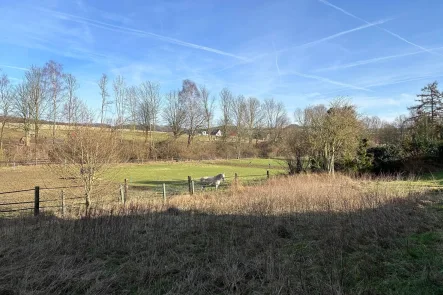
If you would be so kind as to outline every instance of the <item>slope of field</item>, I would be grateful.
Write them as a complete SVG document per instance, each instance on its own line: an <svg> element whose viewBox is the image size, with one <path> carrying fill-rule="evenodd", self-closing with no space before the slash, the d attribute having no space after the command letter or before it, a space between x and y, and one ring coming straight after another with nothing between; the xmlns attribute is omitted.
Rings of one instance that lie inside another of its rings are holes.
<svg viewBox="0 0 443 295"><path fill-rule="evenodd" d="M393 191L382 182L376 186L344 177L307 176L270 180L264 185L202 195L173 197L164 206L161 202L148 204L138 203L94 211L87 219L58 219L50 216L37 219L0 220L0 292L7 294L273 294L443 294L442 196L424 191L412 193Z"/></svg>

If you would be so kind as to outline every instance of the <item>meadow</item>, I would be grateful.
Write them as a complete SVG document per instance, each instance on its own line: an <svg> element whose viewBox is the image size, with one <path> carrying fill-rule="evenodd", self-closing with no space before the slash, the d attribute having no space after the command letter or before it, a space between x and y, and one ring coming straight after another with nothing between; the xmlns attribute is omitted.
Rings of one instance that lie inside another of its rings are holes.
<svg viewBox="0 0 443 295"><path fill-rule="evenodd" d="M168 195L184 193L188 192L188 175L195 179L196 192L201 189L198 183L200 178L204 176L212 176L225 172L226 180L219 189L225 189L229 187L234 179L235 172L238 176L238 182L249 185L266 179L268 169L271 177L285 173L283 162L277 159L243 159L239 160L194 161L184 162L166 161L149 162L142 164L120 164L112 166L99 176L94 201L102 204L109 203L118 203L120 195L120 184L124 183L124 179L128 180L131 198L139 199L160 198L160 193L164 182ZM54 200L54 202L47 202L46 206L59 206L61 189L65 187L64 192L67 198L81 197L83 192L81 187L74 187L81 185L79 179L63 179L57 173L57 169L49 165L29 166L6 167L0 168L0 193L5 192L32 189L38 185L41 190L41 201L47 201ZM1 203L6 203L33 200L33 191L1 195ZM1 210L30 207L27 205L14 205L12 206L2 206ZM75 203L80 202L76 199Z"/></svg>
<svg viewBox="0 0 443 295"><path fill-rule="evenodd" d="M392 181L358 180L339 175L333 178L326 175L302 175L298 176L274 178L253 186L232 186L228 190L170 197L165 204L159 199L149 202L133 200L124 205L95 206L88 217L45 215L35 218L0 219L0 291L6 294L232 294L441 294L443 290L443 201L440 194L426 189L393 189Z"/></svg>

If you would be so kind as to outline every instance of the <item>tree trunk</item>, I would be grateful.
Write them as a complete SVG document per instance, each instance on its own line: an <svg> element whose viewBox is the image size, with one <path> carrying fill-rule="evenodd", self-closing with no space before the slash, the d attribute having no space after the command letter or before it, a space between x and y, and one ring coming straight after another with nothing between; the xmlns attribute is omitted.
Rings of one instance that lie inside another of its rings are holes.
<svg viewBox="0 0 443 295"><path fill-rule="evenodd" d="M55 136L56 130L55 132L56 126L56 114L57 116L56 109L56 96L54 96L53 101L53 113L54 111L53 117L52 140L53 146L55 143Z"/></svg>
<svg viewBox="0 0 443 295"><path fill-rule="evenodd" d="M155 120L153 120L153 124L151 130L151 143L150 147L151 151L151 154L153 154L155 150L155 143L153 137L154 136L153 132L155 132Z"/></svg>
<svg viewBox="0 0 443 295"><path fill-rule="evenodd" d="M3 147L3 141L4 129L6 122L2 122L2 124L0 132L0 149L4 148Z"/></svg>
<svg viewBox="0 0 443 295"><path fill-rule="evenodd" d="M35 142L35 162L37 165L38 154L37 150L38 144L38 137L39 129L38 124L35 124L35 132L34 136Z"/></svg>
<svg viewBox="0 0 443 295"><path fill-rule="evenodd" d="M90 192L87 191L85 194L85 213L87 216L89 211L90 205Z"/></svg>
<svg viewBox="0 0 443 295"><path fill-rule="evenodd" d="M296 173L298 174L302 172L303 168L302 166L300 153L297 153L296 158Z"/></svg>
<svg viewBox="0 0 443 295"><path fill-rule="evenodd" d="M330 156L328 171L328 173L332 175L333 177L335 173L335 149L333 145L332 150Z"/></svg>

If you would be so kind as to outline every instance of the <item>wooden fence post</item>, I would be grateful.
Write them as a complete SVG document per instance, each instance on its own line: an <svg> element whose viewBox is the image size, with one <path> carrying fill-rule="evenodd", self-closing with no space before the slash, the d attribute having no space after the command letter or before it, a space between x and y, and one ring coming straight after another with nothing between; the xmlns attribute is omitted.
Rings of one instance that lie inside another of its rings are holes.
<svg viewBox="0 0 443 295"><path fill-rule="evenodd" d="M192 189L191 184L192 186L191 182L192 180L191 176L188 176L188 186L189 192L192 196Z"/></svg>
<svg viewBox="0 0 443 295"><path fill-rule="evenodd" d="M234 175L234 183L236 187L238 183L238 175L236 172Z"/></svg>
<svg viewBox="0 0 443 295"><path fill-rule="evenodd" d="M124 205L125 201L125 198L123 185L120 185L120 195L121 201Z"/></svg>
<svg viewBox="0 0 443 295"><path fill-rule="evenodd" d="M65 214L65 201L64 194L64 190L61 190L61 208L62 216L66 215Z"/></svg>
<svg viewBox="0 0 443 295"><path fill-rule="evenodd" d="M267 179L271 178L270 177L270 174L268 169L267 171Z"/></svg>
<svg viewBox="0 0 443 295"><path fill-rule="evenodd" d="M162 190L163 196L163 203L166 203L166 190L165 183L163 183L163 192Z"/></svg>
<svg viewBox="0 0 443 295"><path fill-rule="evenodd" d="M35 186L34 204L34 216L38 216L39 214L39 190L40 190L39 186Z"/></svg>
<svg viewBox="0 0 443 295"><path fill-rule="evenodd" d="M124 182L124 197L125 203L127 199L128 201L128 181L125 177Z"/></svg>
<svg viewBox="0 0 443 295"><path fill-rule="evenodd" d="M195 191L194 188L194 181L193 179L191 183L192 183L191 190L192 188L191 192L192 191L191 195L193 195Z"/></svg>

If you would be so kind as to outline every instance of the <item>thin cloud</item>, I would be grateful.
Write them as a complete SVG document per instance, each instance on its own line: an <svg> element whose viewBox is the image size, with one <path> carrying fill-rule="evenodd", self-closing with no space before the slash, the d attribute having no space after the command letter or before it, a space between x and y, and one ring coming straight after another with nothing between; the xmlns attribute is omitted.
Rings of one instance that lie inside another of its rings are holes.
<svg viewBox="0 0 443 295"><path fill-rule="evenodd" d="M320 39L303 44L295 47L287 48L279 50L279 53L290 50L290 49L299 48L309 47L310 46L319 44L326 41L332 40L339 37L347 34L365 29L371 27L380 25L389 21L393 19L383 19L385 20L381 20L371 23L368 22L366 25L364 25L348 30L337 33Z"/></svg>
<svg viewBox="0 0 443 295"><path fill-rule="evenodd" d="M401 79L381 80L381 81L373 83L369 85L364 86L370 88L376 87L387 86L405 83L407 82L418 81L429 79L434 79L438 78L443 77L443 73L438 73L440 74L427 74L416 77L405 78Z"/></svg>
<svg viewBox="0 0 443 295"><path fill-rule="evenodd" d="M384 19L386 20L381 20L351 29L334 34L320 39L303 44L284 48L277 51L275 50L272 52L264 53L256 56L250 59L242 61L213 72L213 74L225 71L234 68L238 66L252 63L258 60L268 56L272 54L279 54L293 49L306 47L319 44L326 41L332 40L341 36L354 32L361 30L387 22L393 19Z"/></svg>
<svg viewBox="0 0 443 295"><path fill-rule="evenodd" d="M347 88L366 91L372 91L370 90L362 87L356 86L349 84L336 81L326 78L314 75L306 74L301 73L296 71L291 71L290 74L305 78L317 80L319 81L328 83L340 86Z"/></svg>
<svg viewBox="0 0 443 295"><path fill-rule="evenodd" d="M393 55L383 57L379 57L370 59L362 60L351 63L340 65L328 67L323 68L315 70L314 72L321 72L334 70L350 68L358 66L365 65L391 59L397 58L414 55L419 54L424 52L422 51L417 51L415 52L403 54Z"/></svg>
<svg viewBox="0 0 443 295"><path fill-rule="evenodd" d="M8 68L20 70L25 71L29 71L29 69L21 67L6 65L0 65L0 69L3 68Z"/></svg>
<svg viewBox="0 0 443 295"><path fill-rule="evenodd" d="M423 51L415 51L415 52L393 55L363 60L358 61L351 63L340 65L328 67L323 68L315 70L314 72L320 72L350 68L358 66L370 64L382 61L398 58L415 55L420 54L425 52ZM433 48L429 50L431 51L443 49L443 47L437 47L439 48Z"/></svg>
<svg viewBox="0 0 443 295"><path fill-rule="evenodd" d="M152 37L162 41L190 48L201 50L235 58L241 60L246 61L250 60L247 58L216 49L192 43L187 42L172 38L141 30L111 24L87 18L48 9L40 8L35 9L49 13L58 18L71 21L94 26L100 28L122 33L128 33L140 36L147 37Z"/></svg>
<svg viewBox="0 0 443 295"><path fill-rule="evenodd" d="M278 53L276 51L274 42L272 42L273 47L275 52L275 63L279 77L281 75L279 66L278 61Z"/></svg>
<svg viewBox="0 0 443 295"><path fill-rule="evenodd" d="M429 53L437 55L442 56L442 55L432 51L408 40L393 32L381 27L377 25L376 26L376 27L393 36L402 41L418 48ZM368 24L370 24L369 22L335 5L325 0L317 0L320 2L337 10L347 15L359 20Z"/></svg>

